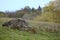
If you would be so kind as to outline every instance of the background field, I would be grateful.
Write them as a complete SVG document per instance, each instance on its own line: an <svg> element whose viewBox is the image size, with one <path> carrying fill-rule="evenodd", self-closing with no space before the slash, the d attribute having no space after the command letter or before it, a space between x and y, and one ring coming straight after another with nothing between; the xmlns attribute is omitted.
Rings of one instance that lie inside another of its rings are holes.
<svg viewBox="0 0 60 40"><path fill-rule="evenodd" d="M9 21L8 20L13 18L1 18L0 21L0 40L60 40L60 30L59 32L55 32L51 33L50 32L46 32L39 30L37 34L34 34L27 32L17 30L9 29L11 28L2 27L2 25L5 21ZM29 22L31 26L35 27L38 26L36 27L40 26L36 24L38 24L38 22L30 21ZM41 27L43 27L42 25ZM43 23L44 25L44 22ZM52 23L52 25L53 25L53 24Z"/></svg>

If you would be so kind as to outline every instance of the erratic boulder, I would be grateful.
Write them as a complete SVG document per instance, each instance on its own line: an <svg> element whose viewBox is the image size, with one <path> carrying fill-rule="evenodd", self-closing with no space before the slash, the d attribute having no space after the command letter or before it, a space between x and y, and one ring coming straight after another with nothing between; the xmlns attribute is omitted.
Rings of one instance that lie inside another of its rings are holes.
<svg viewBox="0 0 60 40"><path fill-rule="evenodd" d="M3 27L9 27L7 28L17 29L23 31L29 31L33 33L36 33L35 29L29 26L29 24L26 20L22 19L15 19L11 20L2 24Z"/></svg>

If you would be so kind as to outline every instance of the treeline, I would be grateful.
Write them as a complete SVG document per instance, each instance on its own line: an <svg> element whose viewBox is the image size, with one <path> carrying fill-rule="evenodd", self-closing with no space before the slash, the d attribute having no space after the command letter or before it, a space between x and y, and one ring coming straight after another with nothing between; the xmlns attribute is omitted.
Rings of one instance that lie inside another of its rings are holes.
<svg viewBox="0 0 60 40"><path fill-rule="evenodd" d="M14 12L10 12L8 11L4 12L0 12L0 17L4 17L15 18L26 18L32 16L32 18L36 16L41 14L42 10L43 9L39 6L37 9L33 8L28 7L30 6L25 6L25 7L19 10L17 10Z"/></svg>
<svg viewBox="0 0 60 40"><path fill-rule="evenodd" d="M40 5L36 10L35 8L31 8L28 6L27 6L20 10L16 10L15 12L0 12L0 17L6 17L13 18L17 18L30 19L31 20L32 19L38 21L53 22L60 23L60 0L53 0L55 1L50 1L49 4L48 3L45 7L41 8Z"/></svg>
<svg viewBox="0 0 60 40"><path fill-rule="evenodd" d="M53 22L60 23L60 0L53 0L55 1L50 1L48 5L43 8L43 12L41 16L37 16L34 20L40 21Z"/></svg>

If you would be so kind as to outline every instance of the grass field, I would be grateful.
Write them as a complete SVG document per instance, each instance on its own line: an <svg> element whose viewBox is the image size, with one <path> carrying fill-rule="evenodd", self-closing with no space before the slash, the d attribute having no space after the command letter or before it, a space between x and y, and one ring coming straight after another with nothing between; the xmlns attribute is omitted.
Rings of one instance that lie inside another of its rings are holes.
<svg viewBox="0 0 60 40"><path fill-rule="evenodd" d="M59 32L49 33L49 32L37 31L40 33L34 34L27 32L17 30L9 29L11 28L2 27L2 23L4 23L6 21L10 20L12 18L0 18L0 40L60 40L60 30ZM33 27L36 23L37 24L36 22L34 25L32 20L32 25Z"/></svg>

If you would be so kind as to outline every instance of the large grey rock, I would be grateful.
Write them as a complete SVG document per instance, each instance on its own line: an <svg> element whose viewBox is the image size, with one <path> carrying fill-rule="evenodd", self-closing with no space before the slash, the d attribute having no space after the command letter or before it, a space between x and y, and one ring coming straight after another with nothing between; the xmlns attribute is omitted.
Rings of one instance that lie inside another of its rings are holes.
<svg viewBox="0 0 60 40"><path fill-rule="evenodd" d="M27 31L32 33L36 33L35 29L29 26L29 24L26 20L22 19L14 19L12 20L11 20L7 22L6 22L3 24L1 25L4 27L8 27L13 29L17 29L23 31Z"/></svg>
<svg viewBox="0 0 60 40"><path fill-rule="evenodd" d="M7 22L6 21L3 25L2 23L2 26L12 27L10 28L15 28L26 27L28 26L28 22L22 19L15 19L11 20Z"/></svg>

